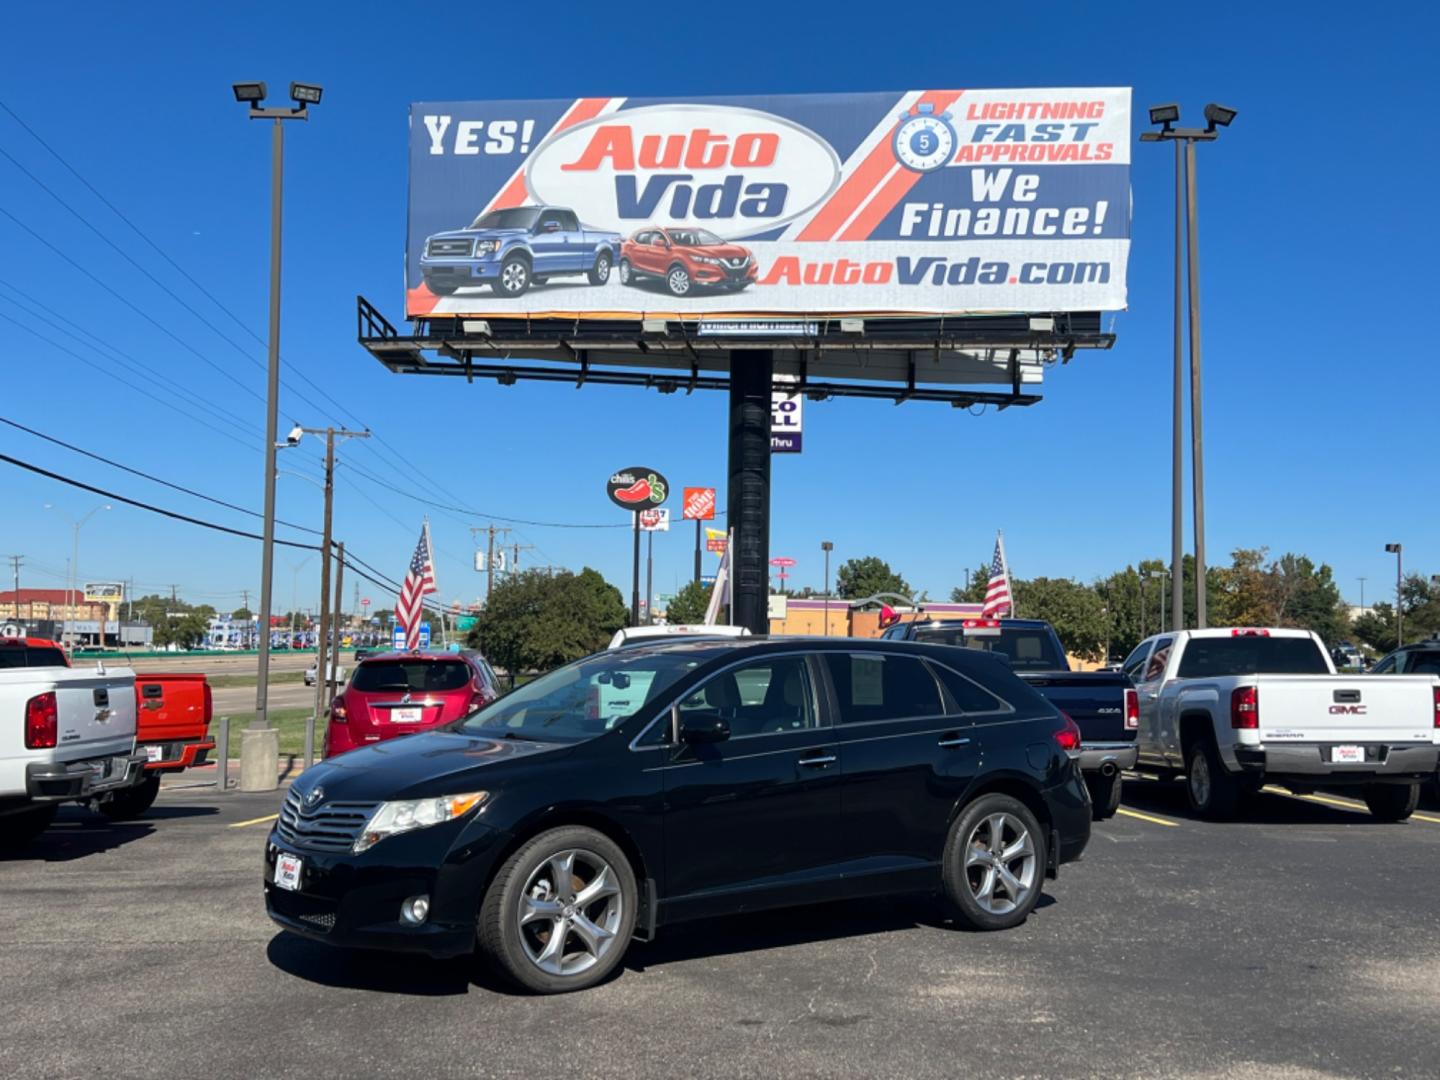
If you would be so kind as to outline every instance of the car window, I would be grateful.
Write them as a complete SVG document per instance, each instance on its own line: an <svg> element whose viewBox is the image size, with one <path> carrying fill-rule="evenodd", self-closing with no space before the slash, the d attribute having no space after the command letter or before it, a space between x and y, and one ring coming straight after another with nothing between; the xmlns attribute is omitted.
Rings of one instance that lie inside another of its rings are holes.
<svg viewBox="0 0 1440 1080"><path fill-rule="evenodd" d="M1371 674L1386 674L1394 672L1396 665L1396 659L1393 653L1375 664L1371 670Z"/></svg>
<svg viewBox="0 0 1440 1080"><path fill-rule="evenodd" d="M1412 674L1440 674L1440 651L1414 650L1401 655L1397 664L1397 671Z"/></svg>
<svg viewBox="0 0 1440 1080"><path fill-rule="evenodd" d="M572 211L557 211L557 216L562 228L568 231L579 231L579 225L577 215Z"/></svg>
<svg viewBox="0 0 1440 1080"><path fill-rule="evenodd" d="M841 723L861 723L945 714L939 687L928 667L915 657L891 654L834 652L825 654L825 660L834 686Z"/></svg>
<svg viewBox="0 0 1440 1080"><path fill-rule="evenodd" d="M1145 666L1144 672L1140 681L1149 682L1161 678L1164 673L1168 660L1173 642L1172 638L1161 638L1155 644L1154 650L1148 662Z"/></svg>
<svg viewBox="0 0 1440 1080"><path fill-rule="evenodd" d="M1258 674L1329 674L1324 651L1313 639L1306 637L1245 636L1192 638L1181 657L1177 672L1178 678L1202 678L1233 675Z"/></svg>
<svg viewBox="0 0 1440 1080"><path fill-rule="evenodd" d="M1057 647L1051 631L1040 627L1002 627L998 633L988 628L967 628L960 619L937 624L916 626L912 639L928 643L955 645L1001 654L1014 670L1064 670L1067 665L1064 655Z"/></svg>
<svg viewBox="0 0 1440 1080"><path fill-rule="evenodd" d="M57 648L50 646L36 646L20 644L0 646L0 669L27 667L37 668L42 667L67 667L63 653Z"/></svg>
<svg viewBox="0 0 1440 1080"><path fill-rule="evenodd" d="M720 672L687 695L677 706L682 717L687 713L706 713L713 714L729 723L732 739L810 729L819 726L813 686L804 656L789 655L769 657Z"/></svg>
<svg viewBox="0 0 1440 1080"><path fill-rule="evenodd" d="M1010 711L1007 705L977 683L944 665L935 665L934 669L957 706L961 714L982 713L990 713L1002 711Z"/></svg>
<svg viewBox="0 0 1440 1080"><path fill-rule="evenodd" d="M1126 659L1122 665L1122 671L1135 682L1143 681L1141 675L1145 660L1151 648L1151 642L1147 640L1137 647Z"/></svg>
<svg viewBox="0 0 1440 1080"><path fill-rule="evenodd" d="M443 692L457 690L465 687L471 678L469 665L460 660L398 660L376 661L367 660L358 665L351 680L351 688L363 692L385 692L408 693Z"/></svg>
<svg viewBox="0 0 1440 1080"><path fill-rule="evenodd" d="M536 227L537 231L544 231L551 222L559 223L563 229L563 224L560 213L556 211L546 211L538 218Z"/></svg>

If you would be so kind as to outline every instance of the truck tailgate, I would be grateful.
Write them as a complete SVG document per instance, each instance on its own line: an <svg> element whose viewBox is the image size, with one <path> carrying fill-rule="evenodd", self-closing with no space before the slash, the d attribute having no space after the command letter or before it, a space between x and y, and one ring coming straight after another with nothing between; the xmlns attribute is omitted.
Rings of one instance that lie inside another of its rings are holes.
<svg viewBox="0 0 1440 1080"><path fill-rule="evenodd" d="M1261 742L1434 742L1440 734L1435 725L1435 676L1315 676L1257 675L1244 680L1256 684L1259 698L1259 735Z"/></svg>
<svg viewBox="0 0 1440 1080"><path fill-rule="evenodd" d="M205 674L146 674L136 676L136 697L138 705L138 737L141 742L157 742L200 738L207 733L212 717L212 696Z"/></svg>
<svg viewBox="0 0 1440 1080"><path fill-rule="evenodd" d="M1138 731L1125 728L1125 708L1124 693L1132 684L1126 675L1109 672L1033 672L1016 671L1018 676L1073 719L1080 728L1085 742L1134 742Z"/></svg>
<svg viewBox="0 0 1440 1080"><path fill-rule="evenodd" d="M94 755L128 751L133 745L136 729L136 712L132 672L127 669L113 669L101 675L93 668L29 668L0 672L0 687L6 687L25 700L51 691L56 695L57 733L56 760L71 761Z"/></svg>

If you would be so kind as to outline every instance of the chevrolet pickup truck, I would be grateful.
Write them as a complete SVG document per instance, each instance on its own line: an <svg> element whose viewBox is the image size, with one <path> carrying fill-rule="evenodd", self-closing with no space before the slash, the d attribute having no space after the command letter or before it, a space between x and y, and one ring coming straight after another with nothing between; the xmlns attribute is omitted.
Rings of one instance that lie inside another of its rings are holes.
<svg viewBox="0 0 1440 1080"><path fill-rule="evenodd" d="M1358 790L1374 817L1388 821L1405 820L1416 807L1421 783L1434 775L1440 750L1440 680L1433 675L1337 675L1321 639L1304 630L1242 627L1173 632L1149 637L1124 661L1123 669L1137 685L1140 701L1139 768L1169 778L1184 773L1190 806L1199 815L1220 820L1233 814L1241 798L1272 782L1304 795L1321 788Z"/></svg>
<svg viewBox="0 0 1440 1080"><path fill-rule="evenodd" d="M1139 715L1137 695L1128 676L1110 671L1072 672L1063 647L1053 627L1043 620L1008 619L953 619L903 622L887 629L881 637L960 646L990 651L1007 662L1012 671L1074 720L1083 735L1078 762L1091 797L1096 820L1109 819L1119 808L1122 784L1121 770L1133 768L1137 757L1136 740Z"/></svg>
<svg viewBox="0 0 1440 1080"><path fill-rule="evenodd" d="M98 805L101 811L116 819L138 816L149 808L158 794L161 775L207 764L207 755L216 749L216 741L209 731L213 714L212 693L205 675L198 673L146 674L136 676L135 694L137 703L137 749L146 755L145 780L130 791L113 797Z"/></svg>
<svg viewBox="0 0 1440 1080"><path fill-rule="evenodd" d="M605 285L617 260L622 238L620 234L582 226L574 210L552 206L528 206L494 210L480 216L466 228L428 236L419 262L426 287L436 296L449 296L462 287L489 285L497 295L515 299L554 276L584 275L592 285Z"/></svg>
<svg viewBox="0 0 1440 1080"><path fill-rule="evenodd" d="M145 753L136 751L136 704L133 672L124 668L71 668L60 649L53 642L27 638L0 639L0 843L8 847L27 843L50 825L61 802L104 802L129 795L144 779Z"/></svg>

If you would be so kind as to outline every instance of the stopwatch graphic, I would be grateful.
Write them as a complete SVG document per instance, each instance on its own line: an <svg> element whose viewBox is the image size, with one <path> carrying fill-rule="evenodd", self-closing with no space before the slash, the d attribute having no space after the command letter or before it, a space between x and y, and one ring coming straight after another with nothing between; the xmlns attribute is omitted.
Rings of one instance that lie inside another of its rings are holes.
<svg viewBox="0 0 1440 1080"><path fill-rule="evenodd" d="M948 112L935 115L933 104L921 103L916 114L901 114L901 122L894 135L893 150L896 161L910 170L923 173L942 167L950 161L956 147L957 137Z"/></svg>

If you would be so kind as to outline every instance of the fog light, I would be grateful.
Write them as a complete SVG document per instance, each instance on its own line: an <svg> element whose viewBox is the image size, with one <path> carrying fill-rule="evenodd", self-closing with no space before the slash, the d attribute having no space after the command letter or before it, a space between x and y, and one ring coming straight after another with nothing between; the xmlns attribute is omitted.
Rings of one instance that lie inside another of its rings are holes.
<svg viewBox="0 0 1440 1080"><path fill-rule="evenodd" d="M422 925L427 918L430 904L428 896L421 895L409 898L402 903L401 914L402 921L412 925Z"/></svg>

